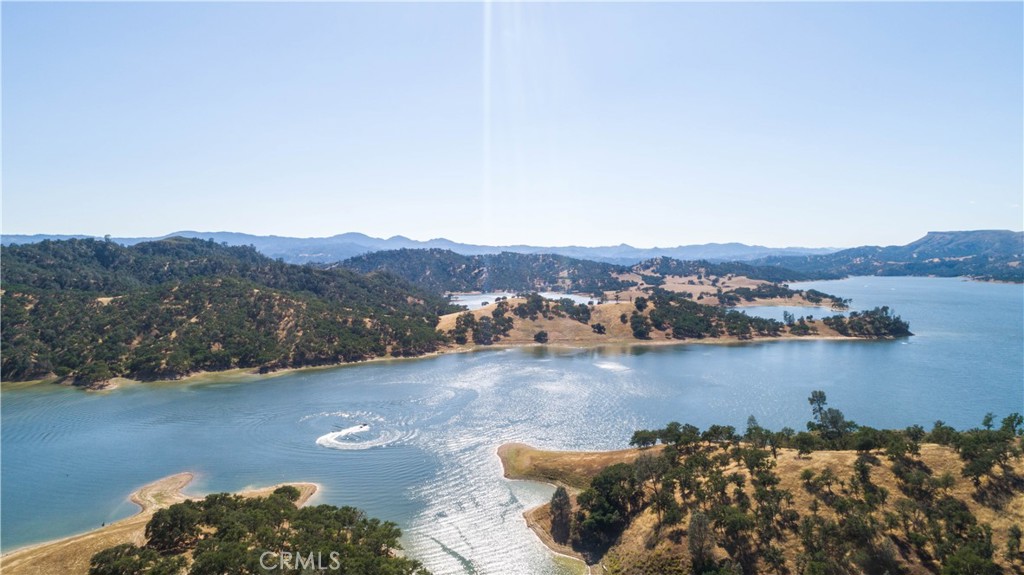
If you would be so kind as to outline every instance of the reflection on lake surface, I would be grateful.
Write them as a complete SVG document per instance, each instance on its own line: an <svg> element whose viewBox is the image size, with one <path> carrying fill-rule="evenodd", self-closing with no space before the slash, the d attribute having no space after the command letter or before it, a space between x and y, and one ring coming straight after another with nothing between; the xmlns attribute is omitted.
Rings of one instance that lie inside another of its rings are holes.
<svg viewBox="0 0 1024 575"><path fill-rule="evenodd" d="M471 310L476 309L482 306L490 303L494 303L497 297L513 298L516 294L512 292L489 292L487 293L455 293L451 294L451 302L455 304L467 306ZM567 298L572 300L577 303L581 303L596 302L592 296L573 294L550 292L541 292L538 294L545 298L556 300Z"/></svg>
<svg viewBox="0 0 1024 575"><path fill-rule="evenodd" d="M938 418L958 427L975 426L989 410L999 415L1022 409L1024 287L924 278L857 278L801 285L855 299L851 310L887 304L911 324L915 337L887 342L793 341L724 346L702 345L584 349L532 348L446 355L432 359L386 362L244 380L136 385L104 393L86 393L57 386L7 388L2 394L2 528L4 549L89 529L134 512L124 497L141 484L185 469L196 472L195 494L293 480L320 482L319 502L353 505L401 525L407 550L436 573L542 574L563 572L526 527L520 513L550 497L550 486L503 480L495 448L511 440L559 450L623 448L634 430L676 420L702 426L720 422L742 427L751 413L765 426L801 428L810 415L806 398L813 389L825 389L830 403L858 422L878 427L929 426Z"/></svg>
<svg viewBox="0 0 1024 575"><path fill-rule="evenodd" d="M847 312L843 310L834 310L829 307L793 306L745 306L732 308L751 316L755 316L780 321L784 321L784 313L790 313L796 318L804 317L808 318L819 319L826 317L838 315L845 315Z"/></svg>

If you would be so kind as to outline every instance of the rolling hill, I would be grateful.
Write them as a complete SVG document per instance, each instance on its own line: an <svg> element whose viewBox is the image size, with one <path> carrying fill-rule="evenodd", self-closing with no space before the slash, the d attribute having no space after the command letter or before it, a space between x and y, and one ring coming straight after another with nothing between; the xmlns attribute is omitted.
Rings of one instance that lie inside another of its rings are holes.
<svg viewBox="0 0 1024 575"><path fill-rule="evenodd" d="M445 299L384 273L360 274L347 269L326 270L277 262L248 247L227 247L208 241L174 238L127 247L111 242L88 240L51 241L2 248L2 379L12 381L57 377L88 385L118 376L144 380L176 378L196 372L243 368L275 369L356 361L385 355L404 356L433 352L446 338L435 329L439 314L450 310Z"/></svg>
<svg viewBox="0 0 1024 575"><path fill-rule="evenodd" d="M489 255L467 256L448 250L402 249L376 252L344 260L340 266L364 273L383 271L392 273L421 287L439 292L502 291L532 291L554 289L560 291L590 293L624 289L636 284L615 278L613 274L629 272L627 267L548 254L522 254L507 252Z"/></svg>

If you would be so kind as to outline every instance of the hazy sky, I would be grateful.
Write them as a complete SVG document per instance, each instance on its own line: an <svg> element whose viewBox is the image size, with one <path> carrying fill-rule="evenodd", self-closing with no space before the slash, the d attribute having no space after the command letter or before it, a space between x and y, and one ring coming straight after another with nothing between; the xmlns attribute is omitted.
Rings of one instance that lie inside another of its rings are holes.
<svg viewBox="0 0 1024 575"><path fill-rule="evenodd" d="M2 5L3 155L3 232L149 236L185 229L322 237L348 231L493 244L594 245L628 243L642 247L732 241L770 245L840 246L907 243L930 230L1024 227L1024 10L1021 3L545 4L335 4L187 3L21 4Z"/></svg>

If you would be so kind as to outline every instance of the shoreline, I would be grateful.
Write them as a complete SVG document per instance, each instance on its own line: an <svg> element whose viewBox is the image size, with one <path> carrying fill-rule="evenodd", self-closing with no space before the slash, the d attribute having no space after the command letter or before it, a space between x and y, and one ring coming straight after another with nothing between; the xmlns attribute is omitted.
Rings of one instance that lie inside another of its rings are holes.
<svg viewBox="0 0 1024 575"><path fill-rule="evenodd" d="M145 543L145 526L156 511L183 501L200 499L206 496L195 496L184 493L185 488L195 479L195 473L187 471L165 477L139 487L128 496L128 500L140 507L135 514L91 530L37 543L32 543L0 554L0 571L11 574L54 574L59 575L79 573L84 574L89 571L89 561L94 553L106 548L123 543L132 543L140 545ZM301 497L294 503L299 507L303 506L322 490L322 485L310 482L286 482L264 487L248 487L234 493L243 497L260 497L268 495L281 486L290 485L299 489Z"/></svg>
<svg viewBox="0 0 1024 575"><path fill-rule="evenodd" d="M508 480L529 481L564 487L573 499L589 485L590 477L608 465L621 461L632 462L643 451L633 448L604 451L568 451L542 450L522 442L510 442L499 445L495 451L501 463L503 477ZM550 521L547 502L524 510L522 514L528 528L553 555L570 558L584 565L587 574L595 573L594 567L602 562L590 563L584 555L571 547L555 542L542 524L545 520ZM662 446L654 446L653 453L661 450ZM564 471L570 467L573 471Z"/></svg>
<svg viewBox="0 0 1024 575"><path fill-rule="evenodd" d="M381 362L416 360L435 358L448 353L460 353L474 350L465 350L452 348L445 349L409 357L381 356L353 362L283 368L261 374L258 367L233 368L220 371L199 371L175 378L166 378L150 380L140 380L122 377L111 378L100 385L78 386L64 379L56 377L21 381L0 381L1 388L28 387L45 384L76 387L86 392L98 392L111 391L124 386L154 384L177 384L227 382L237 380L268 379L296 372L312 372L320 370L329 370Z"/></svg>
<svg viewBox="0 0 1024 575"><path fill-rule="evenodd" d="M592 564L588 563L583 555L566 546L559 544L552 539L548 531L543 528L540 524L539 518L535 517L547 504L542 504L525 509L521 514L527 527L552 555L570 560L577 563L582 564L585 575L593 575ZM509 470L510 460L516 456L508 452L517 449L534 449L533 447L523 443L506 443L501 445L495 451L501 463L504 478L513 481L532 481L557 487L563 484L535 478L511 475ZM578 490L572 487L564 486L573 492Z"/></svg>
<svg viewBox="0 0 1024 575"><path fill-rule="evenodd" d="M544 344L524 341L486 345L454 345L420 355L408 357L398 357L382 356L354 362L345 362L333 364L284 368L266 373L259 373L259 368L236 368L220 371L205 371L192 373L178 378L170 378L145 381L119 377L108 380L101 385L79 386L57 378L50 378L21 381L0 381L1 389L29 387L45 384L76 387L86 392L103 392L115 390L123 386L157 384L229 382L233 380L262 380L300 372L312 372L320 370L330 370L370 364L431 359L450 354L479 352L494 349L541 348L566 349L598 349L604 347L650 347L700 345L720 345L724 346L757 344L786 341L893 341L896 337L868 338L851 336L819 335L798 336L784 334L776 337L764 336L743 339L733 336L723 336L715 338L667 339L650 339L646 340L613 338L601 342L590 339L550 341Z"/></svg>
<svg viewBox="0 0 1024 575"><path fill-rule="evenodd" d="M503 477L508 480L531 481L565 487L572 500L589 485L590 478L606 466L621 461L631 462L643 452L633 448L605 451L564 451L542 450L522 442L510 442L498 446L496 453L501 463ZM583 564L588 574L593 573L593 567L602 563L590 563L583 554L566 545L559 544L552 539L549 532L543 527L542 522L549 519L546 502L525 510L522 514L528 528L552 554L573 559ZM660 451L661 446L654 446L654 452Z"/></svg>

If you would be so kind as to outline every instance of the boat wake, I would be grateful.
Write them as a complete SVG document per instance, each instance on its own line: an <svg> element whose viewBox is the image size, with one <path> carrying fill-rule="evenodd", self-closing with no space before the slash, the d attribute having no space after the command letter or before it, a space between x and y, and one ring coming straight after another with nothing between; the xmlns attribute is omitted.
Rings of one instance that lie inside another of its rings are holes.
<svg viewBox="0 0 1024 575"><path fill-rule="evenodd" d="M354 415L360 415L365 419L371 420L374 424L364 423L347 427L321 435L316 440L316 444L325 448L341 450L362 450L389 445L397 442L410 440L416 437L417 433L416 429L400 429L386 423L382 418L370 416L366 413L359 414L339 413L319 414L313 417L330 416L352 417Z"/></svg>
<svg viewBox="0 0 1024 575"><path fill-rule="evenodd" d="M620 372L631 371L629 367L620 363L608 361L599 361L594 364L598 368L602 369L615 372Z"/></svg>

